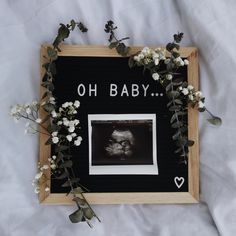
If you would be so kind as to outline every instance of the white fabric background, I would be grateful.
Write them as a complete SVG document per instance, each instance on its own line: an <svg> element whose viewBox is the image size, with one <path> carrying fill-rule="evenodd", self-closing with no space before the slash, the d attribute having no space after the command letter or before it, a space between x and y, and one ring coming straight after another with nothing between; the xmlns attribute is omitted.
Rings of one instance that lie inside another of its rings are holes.
<svg viewBox="0 0 236 236"><path fill-rule="evenodd" d="M59 1L45 0L0 0L0 137L0 236L53 236L82 235L111 236L116 235L133 236L187 236L191 235L212 236L219 235L234 236L236 232L236 165L235 146L236 134L235 117L236 113L235 98L236 85L235 78L236 59L234 55L236 51L236 32L235 28L236 8L236 1L232 0L223 1L219 0L181 0L177 1L171 0L162 1L154 0L102 0L98 1L92 0L63 0ZM163 45L170 40L175 32L182 30L185 34L183 46L195 45L199 48L200 56L200 73L201 89L206 97L206 105L215 113L223 118L223 124L220 128L212 126L206 122L207 114L201 114L200 122L201 166L201 205L116 205L93 206L103 223L94 222L94 228L90 229L86 224L71 224L66 216L73 211L73 206L40 206L31 186L31 181L35 173L38 154L38 137L23 135L24 125L14 124L8 114L10 106L16 103L24 103L38 98L40 78L39 73L39 55L40 45L46 42L52 42L60 22L66 23L73 18L83 21L89 29L88 33L81 36L76 33L66 42L77 44L107 44L107 36L103 30L105 21L112 19L119 27L119 36L130 36L129 45Z"/></svg>

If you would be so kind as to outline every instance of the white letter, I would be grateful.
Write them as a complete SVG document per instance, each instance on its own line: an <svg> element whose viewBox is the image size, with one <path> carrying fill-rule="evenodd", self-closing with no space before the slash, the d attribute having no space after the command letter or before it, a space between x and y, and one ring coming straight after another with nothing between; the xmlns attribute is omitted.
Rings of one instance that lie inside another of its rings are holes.
<svg viewBox="0 0 236 236"><path fill-rule="evenodd" d="M116 96L117 94L117 85L115 84L110 84L110 96ZM114 93L113 94L113 92L114 92Z"/></svg>
<svg viewBox="0 0 236 236"><path fill-rule="evenodd" d="M146 97L147 93L147 89L149 88L149 84L145 87L146 86L142 84L142 86L144 90L144 97Z"/></svg>
<svg viewBox="0 0 236 236"><path fill-rule="evenodd" d="M83 84L79 84L78 87L77 91L78 91L79 96L84 96L86 91L85 86ZM82 87L82 94L81 91L80 92L81 89L80 88Z"/></svg>
<svg viewBox="0 0 236 236"><path fill-rule="evenodd" d="M139 95L139 86L136 84L132 84L132 97L135 97Z"/></svg>
<svg viewBox="0 0 236 236"><path fill-rule="evenodd" d="M128 89L127 91L127 86L124 84L121 94L122 97L125 92L126 96L129 96Z"/></svg>
<svg viewBox="0 0 236 236"><path fill-rule="evenodd" d="M92 96L92 92L94 92L94 96L97 96L97 84L95 84L93 89L91 88L91 84L89 84L89 96Z"/></svg>

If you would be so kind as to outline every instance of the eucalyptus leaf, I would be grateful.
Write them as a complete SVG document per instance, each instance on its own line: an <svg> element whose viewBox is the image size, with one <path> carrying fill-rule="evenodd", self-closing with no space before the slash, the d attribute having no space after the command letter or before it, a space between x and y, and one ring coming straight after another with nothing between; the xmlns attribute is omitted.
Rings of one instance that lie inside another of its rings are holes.
<svg viewBox="0 0 236 236"><path fill-rule="evenodd" d="M70 221L73 223L77 223L85 220L83 220L84 216L84 213L82 209L78 209L80 210L77 210L73 213L70 215L69 216Z"/></svg>
<svg viewBox="0 0 236 236"><path fill-rule="evenodd" d="M55 178L59 179L63 179L68 177L68 174L65 172L63 172L63 173Z"/></svg>
<svg viewBox="0 0 236 236"><path fill-rule="evenodd" d="M78 183L80 179L78 178L72 178L71 181L72 184Z"/></svg>
<svg viewBox="0 0 236 236"><path fill-rule="evenodd" d="M128 64L130 68L133 68L135 64L135 62L132 56L130 58L129 56Z"/></svg>
<svg viewBox="0 0 236 236"><path fill-rule="evenodd" d="M43 105L44 110L49 113L50 113L55 109L53 104L49 103L45 103L47 104Z"/></svg>
<svg viewBox="0 0 236 236"><path fill-rule="evenodd" d="M166 90L167 92L171 90L173 85L172 85L171 81L166 87Z"/></svg>
<svg viewBox="0 0 236 236"><path fill-rule="evenodd" d="M93 211L89 208L84 208L82 209L85 217L90 220L92 219L94 215Z"/></svg>
<svg viewBox="0 0 236 236"><path fill-rule="evenodd" d="M71 23L71 30L73 31L76 25L76 22L72 19L70 23Z"/></svg>
<svg viewBox="0 0 236 236"><path fill-rule="evenodd" d="M56 64L53 62L51 62L49 66L50 73L51 72L54 76L56 73Z"/></svg>
<svg viewBox="0 0 236 236"><path fill-rule="evenodd" d="M50 133L54 133L52 132L58 131L59 127L57 125L53 124L49 124L47 128L47 131Z"/></svg>
<svg viewBox="0 0 236 236"><path fill-rule="evenodd" d="M174 102L177 104L182 105L184 103L179 99L174 99Z"/></svg>
<svg viewBox="0 0 236 236"><path fill-rule="evenodd" d="M118 45L118 42L111 42L109 45L110 50L111 49L114 48Z"/></svg>
<svg viewBox="0 0 236 236"><path fill-rule="evenodd" d="M84 192L84 191L81 187L78 187L74 188L72 192L76 194L80 194Z"/></svg>
<svg viewBox="0 0 236 236"><path fill-rule="evenodd" d="M71 182L68 180L61 185L63 187L70 187L71 186Z"/></svg>
<svg viewBox="0 0 236 236"><path fill-rule="evenodd" d="M59 153L60 151L64 151L70 148L68 147L70 146L62 145L61 145L57 148L59 148Z"/></svg>
<svg viewBox="0 0 236 236"><path fill-rule="evenodd" d="M209 123L211 123L213 125L219 126L223 123L222 122L221 118L218 117L214 117L210 119L207 119Z"/></svg>
<svg viewBox="0 0 236 236"><path fill-rule="evenodd" d="M49 145L53 144L51 137L45 142L45 145Z"/></svg>
<svg viewBox="0 0 236 236"><path fill-rule="evenodd" d="M188 144L187 142L188 146L193 146L194 145L194 141L192 140L188 140Z"/></svg>
<svg viewBox="0 0 236 236"><path fill-rule="evenodd" d="M49 57L53 60L57 59L57 52L54 48L50 47L47 47L47 53Z"/></svg>
<svg viewBox="0 0 236 236"><path fill-rule="evenodd" d="M83 199L79 197L73 197L75 198L71 199L80 205L85 205L86 201Z"/></svg>
<svg viewBox="0 0 236 236"><path fill-rule="evenodd" d="M82 33L84 33L88 31L88 30L82 22L78 23L80 24L77 24L78 27Z"/></svg>
<svg viewBox="0 0 236 236"><path fill-rule="evenodd" d="M177 138L181 135L180 131L177 131L172 137L173 140L179 139Z"/></svg>
<svg viewBox="0 0 236 236"><path fill-rule="evenodd" d="M61 166L58 167L63 168L71 168L73 164L74 163L70 160L66 161L59 165Z"/></svg>
<svg viewBox="0 0 236 236"><path fill-rule="evenodd" d="M182 126L184 124L180 121L178 122L176 122L171 125L172 128L178 128Z"/></svg>
<svg viewBox="0 0 236 236"><path fill-rule="evenodd" d="M64 39L69 37L70 32L68 28L63 24L59 24L61 25L59 29L58 30L58 36L60 39L60 40L64 41Z"/></svg>
<svg viewBox="0 0 236 236"><path fill-rule="evenodd" d="M182 106L174 105L170 107L169 106L169 111L180 111L181 107Z"/></svg>
<svg viewBox="0 0 236 236"><path fill-rule="evenodd" d="M175 151L176 154L181 152L182 151L182 147L181 147L176 150Z"/></svg>
<svg viewBox="0 0 236 236"><path fill-rule="evenodd" d="M42 120L41 124L43 124L50 119L50 117L52 116L48 115Z"/></svg>

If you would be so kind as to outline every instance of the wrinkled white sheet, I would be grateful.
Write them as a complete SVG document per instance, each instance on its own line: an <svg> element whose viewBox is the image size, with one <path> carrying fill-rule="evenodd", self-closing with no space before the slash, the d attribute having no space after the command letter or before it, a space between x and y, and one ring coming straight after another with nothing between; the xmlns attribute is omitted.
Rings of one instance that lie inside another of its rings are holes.
<svg viewBox="0 0 236 236"><path fill-rule="evenodd" d="M236 86L235 79L236 60L234 55L236 51L236 32L235 28L236 8L236 0L198 0L161 1L155 0L102 0L98 1L92 0L63 0L59 1L47 0L0 0L0 133L1 137L0 152L0 236L53 236L82 235L111 236L120 235L149 236L153 235L164 236L213 236L217 235L232 236L236 235L236 151L235 147L236 133L235 118L236 114L235 97ZM130 36L129 45L163 45L171 39L173 34L178 31L183 31L185 35L183 45L188 46L194 45L198 47L200 52L200 73L201 89L206 97L206 105L215 113L223 118L223 124L220 128L209 125L206 120L206 114L201 114L200 122L201 166L201 203L197 205L107 205L94 207L103 223L94 222L94 228L90 229L86 224L71 224L66 216L73 210L73 206L40 206L31 186L31 181L36 171L36 166L38 155L38 137L23 135L24 127L19 124L14 124L8 114L9 107L16 103L24 103L38 98L40 78L39 55L40 45L46 42L51 42L55 35L60 21L65 23L72 19L83 21L89 29L88 33L81 36L76 33L66 42L76 44L107 44L107 36L103 30L105 21L112 19L119 27L119 36Z"/></svg>

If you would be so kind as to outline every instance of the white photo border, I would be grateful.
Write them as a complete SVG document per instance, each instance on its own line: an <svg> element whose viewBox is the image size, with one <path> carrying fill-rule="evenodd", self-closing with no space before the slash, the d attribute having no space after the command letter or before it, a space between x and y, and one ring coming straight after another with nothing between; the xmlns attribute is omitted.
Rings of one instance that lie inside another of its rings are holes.
<svg viewBox="0 0 236 236"><path fill-rule="evenodd" d="M156 121L156 114L88 114L88 121L89 153L89 175L159 175L157 160L157 144ZM137 165L104 165L98 166L92 165L92 127L91 122L95 120L103 121L116 120L152 120L152 124L153 156L153 164Z"/></svg>

